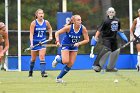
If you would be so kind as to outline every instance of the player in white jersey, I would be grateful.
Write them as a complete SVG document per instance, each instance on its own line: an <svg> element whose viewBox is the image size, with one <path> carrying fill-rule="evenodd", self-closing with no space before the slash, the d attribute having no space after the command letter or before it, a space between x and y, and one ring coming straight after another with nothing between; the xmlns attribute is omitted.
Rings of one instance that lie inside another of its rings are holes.
<svg viewBox="0 0 140 93"><path fill-rule="evenodd" d="M138 72L140 71L140 9L138 9L138 17L134 19L132 26L130 30L130 35L132 40L135 36L135 39L137 36L137 40L135 41L136 47L138 53L137 54L137 63L136 67ZM135 30L134 31L134 29L135 29Z"/></svg>

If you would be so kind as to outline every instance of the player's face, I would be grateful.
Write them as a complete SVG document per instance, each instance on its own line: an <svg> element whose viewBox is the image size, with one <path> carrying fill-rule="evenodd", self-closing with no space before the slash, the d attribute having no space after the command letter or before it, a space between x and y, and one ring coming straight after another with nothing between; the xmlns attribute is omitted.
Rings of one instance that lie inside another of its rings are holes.
<svg viewBox="0 0 140 93"><path fill-rule="evenodd" d="M138 12L138 16L140 17L140 12Z"/></svg>
<svg viewBox="0 0 140 93"><path fill-rule="evenodd" d="M112 17L115 16L115 11L108 11L108 15L110 19L114 18Z"/></svg>
<svg viewBox="0 0 140 93"><path fill-rule="evenodd" d="M76 16L75 19L75 24L77 25L81 25L81 21L82 23L81 18L80 16Z"/></svg>
<svg viewBox="0 0 140 93"><path fill-rule="evenodd" d="M44 13L41 9L41 11L38 11L37 15L38 19L43 19L44 17Z"/></svg>
<svg viewBox="0 0 140 93"><path fill-rule="evenodd" d="M0 28L0 31L5 31L6 27L5 29L5 25L4 27Z"/></svg>

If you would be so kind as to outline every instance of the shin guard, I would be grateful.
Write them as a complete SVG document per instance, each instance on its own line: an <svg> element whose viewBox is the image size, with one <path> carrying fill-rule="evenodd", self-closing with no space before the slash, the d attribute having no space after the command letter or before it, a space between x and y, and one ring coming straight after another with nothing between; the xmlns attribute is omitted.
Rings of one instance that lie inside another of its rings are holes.
<svg viewBox="0 0 140 93"><path fill-rule="evenodd" d="M93 65L94 66L100 66L102 69L102 67L105 63L108 58L109 54L110 56L111 51L108 47L104 46L99 54L98 54L96 59Z"/></svg>
<svg viewBox="0 0 140 93"><path fill-rule="evenodd" d="M115 65L117 60L120 53L120 49L115 51L114 51L110 54L109 61L107 67L107 69L113 69Z"/></svg>

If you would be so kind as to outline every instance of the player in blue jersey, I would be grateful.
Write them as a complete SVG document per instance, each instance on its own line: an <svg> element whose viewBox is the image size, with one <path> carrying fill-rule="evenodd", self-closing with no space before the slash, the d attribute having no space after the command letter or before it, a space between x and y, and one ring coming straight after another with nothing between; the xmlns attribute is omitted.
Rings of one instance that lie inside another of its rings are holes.
<svg viewBox="0 0 140 93"><path fill-rule="evenodd" d="M59 63L65 64L64 68L63 68L58 76L57 75L56 82L59 83L63 83L64 81L62 79L63 76L70 70L73 65L77 55L78 49L79 46L82 45L83 45L89 42L89 38L88 33L86 27L81 24L82 20L81 22L81 18L80 15L74 15L73 22L71 25L64 26L63 28L59 30L55 33L56 43L59 47L60 46L59 35L63 33L67 33L66 34L63 39L61 43L62 47L61 48L61 57L58 55L57 55L52 63L52 67L54 67ZM80 38L83 34L83 38L85 38L81 41L80 42Z"/></svg>
<svg viewBox="0 0 140 93"><path fill-rule="evenodd" d="M47 38L46 33L48 30L49 34L49 40L52 40L52 28L50 24L47 20L44 20L44 13L42 9L38 9L35 13L36 20L35 18L35 20L31 22L30 29L30 47L32 47L36 44L38 44L38 43L46 40ZM31 51L31 60L30 64L29 77L32 77L33 73L33 70L37 55L38 54L39 54L40 64L41 71L41 75L42 77L46 77L48 76L46 72L45 73L46 64L45 60L46 48L45 46L36 46L38 47L34 47Z"/></svg>

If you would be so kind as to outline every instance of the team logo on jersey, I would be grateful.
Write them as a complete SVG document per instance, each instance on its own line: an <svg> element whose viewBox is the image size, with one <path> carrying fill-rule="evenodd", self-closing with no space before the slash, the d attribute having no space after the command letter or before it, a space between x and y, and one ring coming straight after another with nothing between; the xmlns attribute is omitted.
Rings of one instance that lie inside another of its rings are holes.
<svg viewBox="0 0 140 93"><path fill-rule="evenodd" d="M39 27L41 28L36 28L36 30L46 30L46 27L43 28Z"/></svg>
<svg viewBox="0 0 140 93"><path fill-rule="evenodd" d="M70 39L71 37L72 43L77 43L79 41L80 37L80 36L69 35Z"/></svg>
<svg viewBox="0 0 140 93"><path fill-rule="evenodd" d="M112 21L111 26L111 30L113 31L117 31L118 29L118 21Z"/></svg>

